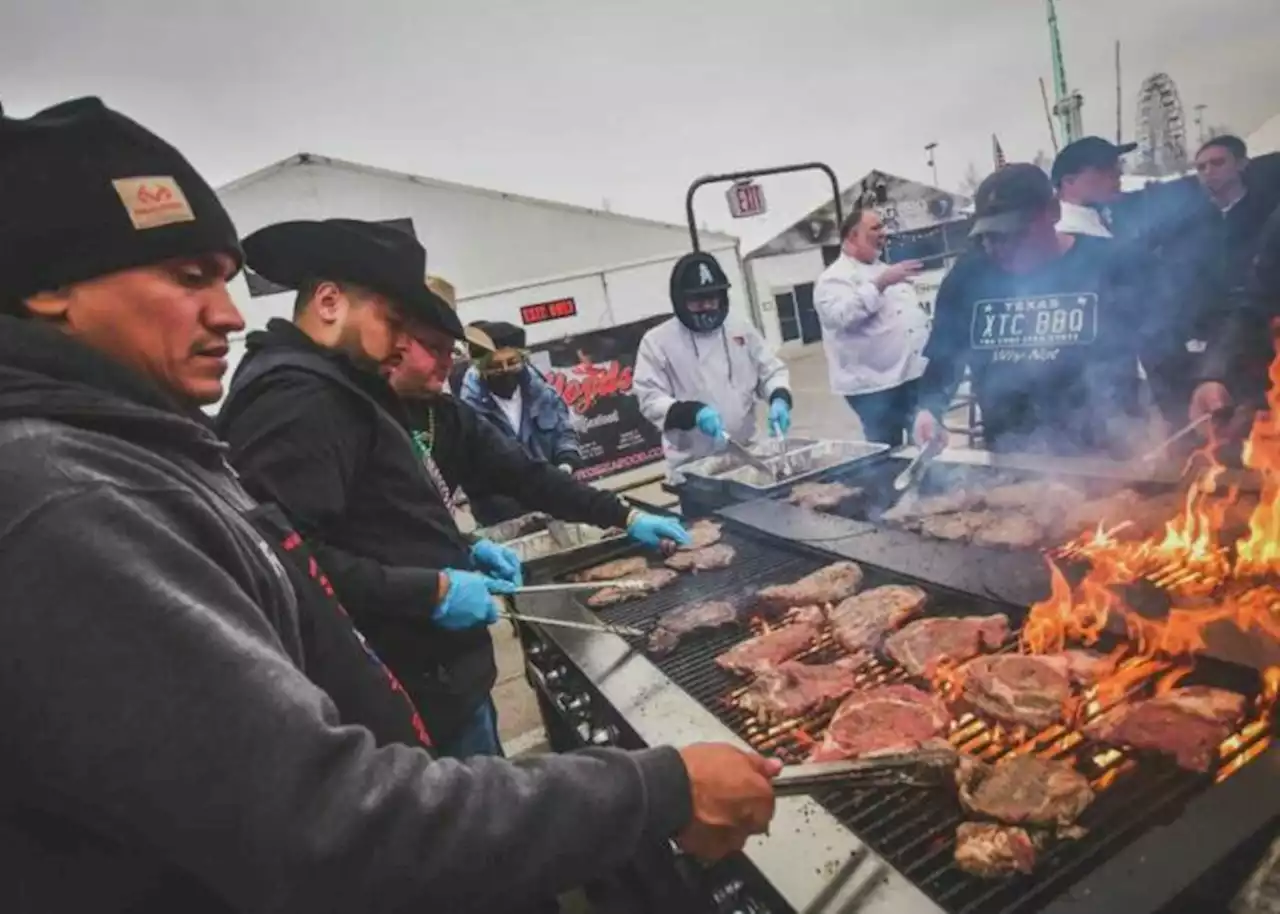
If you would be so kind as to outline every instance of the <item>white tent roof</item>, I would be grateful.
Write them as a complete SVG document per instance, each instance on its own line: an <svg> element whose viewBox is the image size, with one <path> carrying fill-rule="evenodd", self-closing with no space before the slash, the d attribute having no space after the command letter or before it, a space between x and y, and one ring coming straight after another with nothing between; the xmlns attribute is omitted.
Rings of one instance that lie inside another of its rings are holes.
<svg viewBox="0 0 1280 914"><path fill-rule="evenodd" d="M1266 153L1280 152L1280 113L1269 119L1259 128L1246 139L1250 155L1258 155Z"/></svg>

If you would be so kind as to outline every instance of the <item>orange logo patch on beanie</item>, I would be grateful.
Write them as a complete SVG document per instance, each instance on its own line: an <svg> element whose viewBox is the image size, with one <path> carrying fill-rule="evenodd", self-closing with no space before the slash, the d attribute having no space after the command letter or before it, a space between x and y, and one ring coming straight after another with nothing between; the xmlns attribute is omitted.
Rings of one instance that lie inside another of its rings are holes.
<svg viewBox="0 0 1280 914"><path fill-rule="evenodd" d="M166 176L141 177L114 179L112 183L136 229L143 230L176 223L195 221L196 217L185 195L174 178Z"/></svg>

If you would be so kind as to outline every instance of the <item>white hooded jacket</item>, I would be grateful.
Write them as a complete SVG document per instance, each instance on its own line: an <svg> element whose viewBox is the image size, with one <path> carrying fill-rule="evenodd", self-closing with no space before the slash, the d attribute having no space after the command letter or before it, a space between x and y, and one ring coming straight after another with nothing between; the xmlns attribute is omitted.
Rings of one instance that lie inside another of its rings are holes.
<svg viewBox="0 0 1280 914"><path fill-rule="evenodd" d="M642 339L637 352L633 388L644 417L663 431L663 448L670 475L683 463L716 453L716 443L694 427L690 430L664 429L668 412L676 402L698 401L719 411L727 434L738 443L749 444L756 438L756 400L768 401L776 389L790 389L788 368L769 348L755 328L730 316L718 330L698 335L673 318L649 330Z"/></svg>

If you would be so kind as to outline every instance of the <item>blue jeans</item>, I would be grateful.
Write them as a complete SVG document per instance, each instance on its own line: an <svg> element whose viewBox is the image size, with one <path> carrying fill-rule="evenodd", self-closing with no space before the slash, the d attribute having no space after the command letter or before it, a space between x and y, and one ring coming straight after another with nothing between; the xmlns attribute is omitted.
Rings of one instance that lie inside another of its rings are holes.
<svg viewBox="0 0 1280 914"><path fill-rule="evenodd" d="M476 710L457 736L447 743L438 745L436 750L440 756L461 759L476 756L488 756L505 757L498 735L496 709L491 698L487 698Z"/></svg>
<svg viewBox="0 0 1280 914"><path fill-rule="evenodd" d="M911 426L916 409L918 381L909 381L895 388L868 394L846 396L847 402L858 416L863 427L864 437L868 442L885 443L895 447L910 441Z"/></svg>

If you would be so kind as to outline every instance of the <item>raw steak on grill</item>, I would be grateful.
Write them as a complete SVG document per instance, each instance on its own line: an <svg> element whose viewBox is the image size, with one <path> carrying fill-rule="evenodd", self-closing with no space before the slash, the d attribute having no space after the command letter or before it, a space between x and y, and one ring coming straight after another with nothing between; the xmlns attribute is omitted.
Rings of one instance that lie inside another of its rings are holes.
<svg viewBox="0 0 1280 914"><path fill-rule="evenodd" d="M984 878L993 878L1016 873L1030 873L1035 865L1038 847L1034 839L1023 828L989 823L965 822L958 826L956 836L955 863L962 871Z"/></svg>
<svg viewBox="0 0 1280 914"><path fill-rule="evenodd" d="M801 483L793 488L788 499L791 504L819 512L834 511L844 502L864 494L864 489L857 487L851 487L841 483Z"/></svg>
<svg viewBox="0 0 1280 914"><path fill-rule="evenodd" d="M674 582L679 576L675 570L661 568L646 568L641 574L628 574L628 580L641 581L645 587L623 588L605 588L590 596L586 602L589 607L598 608L644 598Z"/></svg>
<svg viewBox="0 0 1280 914"><path fill-rule="evenodd" d="M925 618L909 624L886 639L884 648L887 655L914 675L931 678L941 663L959 663L969 660L983 652L1001 646L1008 636L1008 618L1001 613L986 616Z"/></svg>
<svg viewBox="0 0 1280 914"><path fill-rule="evenodd" d="M886 634L895 630L920 611L927 599L925 591L915 586L889 585L871 589L841 601L828 615L835 641L850 653L878 649Z"/></svg>
<svg viewBox="0 0 1280 914"><path fill-rule="evenodd" d="M767 587L756 593L754 605L757 610L768 613L783 612L793 607L834 604L856 593L860 588L863 577L862 568L853 562L837 562L822 568L792 583Z"/></svg>
<svg viewBox="0 0 1280 914"><path fill-rule="evenodd" d="M681 639L701 629L712 629L735 623L739 617L734 604L724 601L705 601L682 606L659 617L656 628L650 633L649 650L657 654L667 653L674 649Z"/></svg>
<svg viewBox="0 0 1280 914"><path fill-rule="evenodd" d="M1202 685L1175 689L1150 699L1128 703L1112 709L1087 725L1084 732L1089 737L1103 743L1153 750L1172 756L1182 768L1203 772L1209 771L1218 757L1218 747L1228 737L1243 718L1246 702L1243 695Z"/></svg>
<svg viewBox="0 0 1280 914"><path fill-rule="evenodd" d="M1051 656L1012 654L1000 654L976 658L965 665L960 672L963 678L962 697L979 712L1001 722L1043 728L1061 720L1064 705L1072 693L1067 659L1060 655Z"/></svg>
<svg viewBox="0 0 1280 914"><path fill-rule="evenodd" d="M641 574L649 568L646 558L642 556L633 556L607 562L584 570L571 576L573 580L579 582L588 582L618 580Z"/></svg>
<svg viewBox="0 0 1280 914"><path fill-rule="evenodd" d="M721 543L690 551L678 551L665 560L665 564L670 568L680 571L702 571L723 568L731 565L736 556L736 550L728 544Z"/></svg>
<svg viewBox="0 0 1280 914"><path fill-rule="evenodd" d="M808 665L797 661L785 661L775 668L761 673L740 700L741 706L767 724L800 717L828 702L842 698L855 690L857 670L870 659L866 653L855 656L843 658L833 663Z"/></svg>
<svg viewBox="0 0 1280 914"><path fill-rule="evenodd" d="M741 643L717 657L715 661L721 668L744 674L759 674L773 669L807 649L816 641L820 633L820 614L818 619L807 616Z"/></svg>
<svg viewBox="0 0 1280 914"><path fill-rule="evenodd" d="M944 737L951 722L946 708L938 698L909 685L895 684L855 693L844 700L834 714L821 743L811 754L810 761L833 761L889 754L907 754L921 749L948 748Z"/></svg>
<svg viewBox="0 0 1280 914"><path fill-rule="evenodd" d="M1088 779L1066 763L1030 755L1020 754L1005 757L993 765L966 758L961 760L957 773L960 801L967 811L1008 824L1066 828L1073 824L1094 799L1094 793Z"/></svg>

